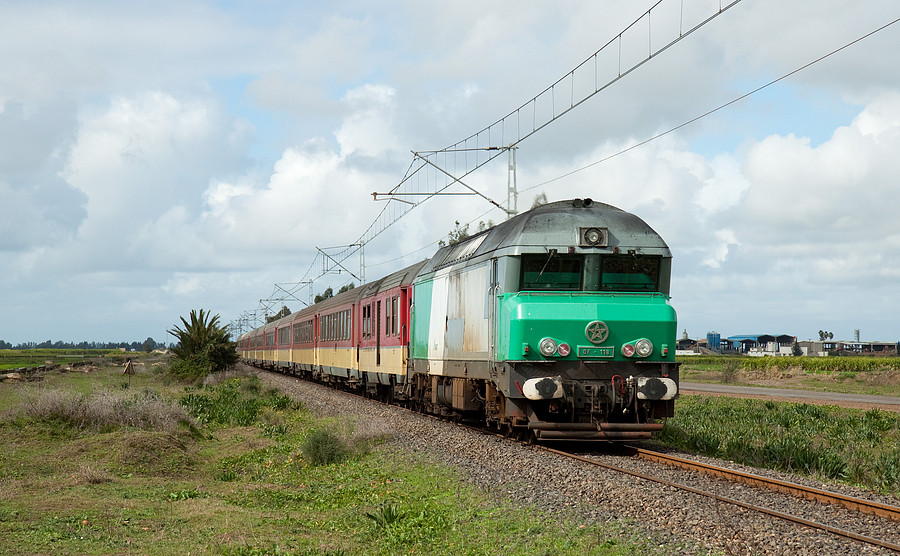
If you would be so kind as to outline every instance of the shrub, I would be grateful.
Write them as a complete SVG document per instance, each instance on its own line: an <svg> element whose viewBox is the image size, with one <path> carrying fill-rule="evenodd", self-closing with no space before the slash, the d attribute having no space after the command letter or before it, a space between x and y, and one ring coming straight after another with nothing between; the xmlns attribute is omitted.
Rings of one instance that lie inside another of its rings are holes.
<svg viewBox="0 0 900 556"><path fill-rule="evenodd" d="M313 429L301 445L301 452L305 460L312 465L316 466L342 462L349 457L350 451L346 443L333 432L327 429Z"/></svg>
<svg viewBox="0 0 900 556"><path fill-rule="evenodd" d="M174 360L169 367L169 372L176 380L192 382L202 378L210 373L213 365L206 357L200 356Z"/></svg>
<svg viewBox="0 0 900 556"><path fill-rule="evenodd" d="M406 517L406 512L401 511L399 505L392 501L384 501L375 512L366 512L366 516L373 521L376 529L388 530L393 525Z"/></svg>
<svg viewBox="0 0 900 556"><path fill-rule="evenodd" d="M735 382L737 378L740 366L740 361L733 359L729 359L724 362L721 374L721 382L727 384Z"/></svg>
<svg viewBox="0 0 900 556"><path fill-rule="evenodd" d="M233 342L226 328L219 325L219 314L210 318L209 313L201 309L199 313L193 309L190 314L190 322L181 317L184 328L177 326L167 331L178 339L178 345L171 349L177 360L172 366L172 374L179 378L195 380L212 372L223 371L238 360L237 345Z"/></svg>
<svg viewBox="0 0 900 556"><path fill-rule="evenodd" d="M114 479L108 472L91 464L82 464L74 474L73 477L77 485L78 484L101 484L110 482Z"/></svg>
<svg viewBox="0 0 900 556"><path fill-rule="evenodd" d="M242 396L239 390L238 380L231 380L213 389L208 393L189 393L180 400L183 406L202 423L212 423L224 425L247 426L252 425L256 420L262 406L261 400Z"/></svg>
<svg viewBox="0 0 900 556"><path fill-rule="evenodd" d="M21 411L28 417L39 420L61 422L78 429L94 429L104 431L109 431L124 427L129 427L167 432L174 432L185 427L192 429L196 426L194 420L182 406L176 403L163 400L157 393L148 390L135 394L107 391L97 391L87 396L76 393L57 390L42 390L23 404Z"/></svg>
<svg viewBox="0 0 900 556"><path fill-rule="evenodd" d="M256 375L249 375L242 378L231 378L214 387L190 388L189 393L182 397L181 404L201 423L211 423L223 425L246 426L254 424L259 418L264 408L269 407L277 411L289 408L298 409L303 405L274 389L262 394L261 381Z"/></svg>

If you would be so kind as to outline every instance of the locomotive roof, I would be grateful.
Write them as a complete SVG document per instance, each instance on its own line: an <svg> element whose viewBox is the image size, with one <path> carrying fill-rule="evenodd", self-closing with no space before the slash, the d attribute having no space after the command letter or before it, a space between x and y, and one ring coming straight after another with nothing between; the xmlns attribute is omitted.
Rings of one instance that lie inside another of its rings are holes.
<svg viewBox="0 0 900 556"><path fill-rule="evenodd" d="M671 257L671 253L663 239L639 217L614 206L585 199L572 199L545 204L525 212L454 245L444 247L437 252L419 274L425 274L461 261L480 257L489 253L493 256L541 252L554 248L564 252L572 247L576 253L609 253L635 251L643 254ZM607 247L579 247L579 228L587 227L607 228L608 232Z"/></svg>

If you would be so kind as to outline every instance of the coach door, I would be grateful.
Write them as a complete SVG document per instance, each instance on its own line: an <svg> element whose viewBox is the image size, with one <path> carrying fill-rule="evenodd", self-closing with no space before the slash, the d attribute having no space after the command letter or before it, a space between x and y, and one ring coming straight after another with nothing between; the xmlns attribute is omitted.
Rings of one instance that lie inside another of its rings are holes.
<svg viewBox="0 0 900 556"><path fill-rule="evenodd" d="M497 295L499 287L498 268L498 259L494 257L491 261L491 266L489 276L489 286L487 298L488 307L487 307L489 326L488 338L489 342L489 358L492 364L496 359L496 349L497 317Z"/></svg>
<svg viewBox="0 0 900 556"><path fill-rule="evenodd" d="M376 366L380 366L381 352L380 353L381 341L381 301L379 300L376 305L376 320L375 318L376 326Z"/></svg>

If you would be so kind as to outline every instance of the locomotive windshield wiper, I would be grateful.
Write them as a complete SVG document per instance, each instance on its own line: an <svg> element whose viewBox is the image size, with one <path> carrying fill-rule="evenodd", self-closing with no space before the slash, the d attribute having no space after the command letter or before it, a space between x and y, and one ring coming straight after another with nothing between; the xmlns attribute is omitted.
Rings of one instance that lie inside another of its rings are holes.
<svg viewBox="0 0 900 556"><path fill-rule="evenodd" d="M538 278L542 277L542 276L548 265L553 256L557 253L557 249L550 249L548 258L538 276Z"/></svg>

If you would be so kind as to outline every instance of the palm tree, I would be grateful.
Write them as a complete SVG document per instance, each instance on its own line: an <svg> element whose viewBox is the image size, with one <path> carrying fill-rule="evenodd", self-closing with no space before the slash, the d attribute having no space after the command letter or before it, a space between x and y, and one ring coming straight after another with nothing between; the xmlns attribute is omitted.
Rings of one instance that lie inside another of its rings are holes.
<svg viewBox="0 0 900 556"><path fill-rule="evenodd" d="M210 318L210 313L201 309L199 313L195 310L191 310L189 323L184 317L180 318L184 328L177 325L166 332L178 338L178 345L172 349L177 361L172 367L173 373L184 378L198 378L212 372L221 371L238 361L236 347L225 327L219 326L219 314Z"/></svg>

